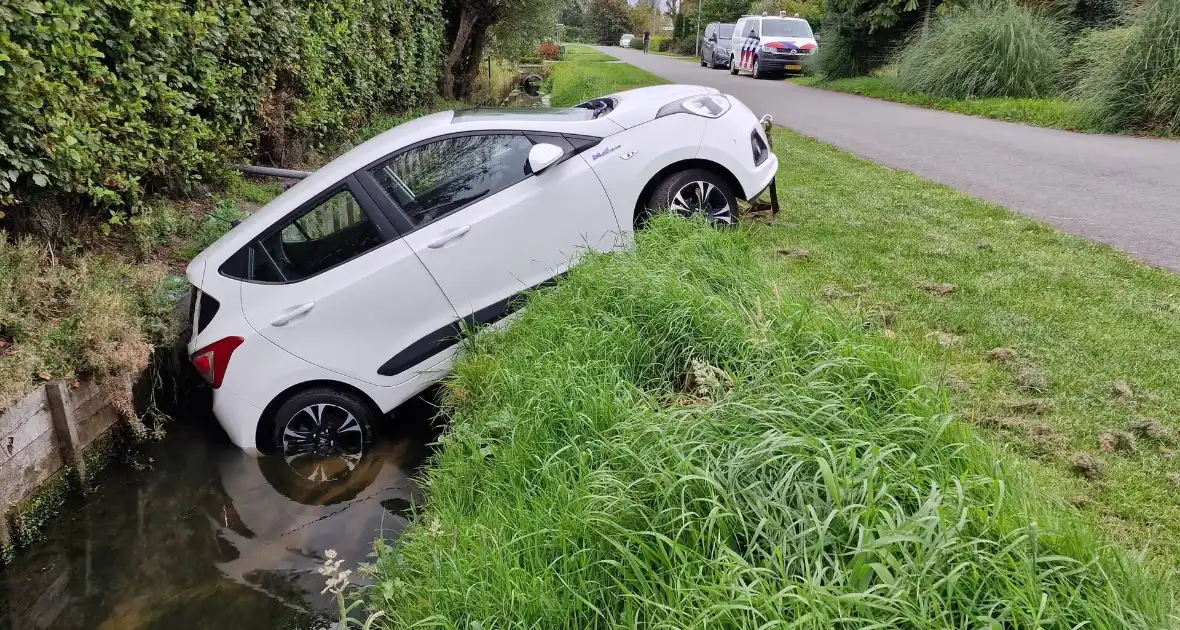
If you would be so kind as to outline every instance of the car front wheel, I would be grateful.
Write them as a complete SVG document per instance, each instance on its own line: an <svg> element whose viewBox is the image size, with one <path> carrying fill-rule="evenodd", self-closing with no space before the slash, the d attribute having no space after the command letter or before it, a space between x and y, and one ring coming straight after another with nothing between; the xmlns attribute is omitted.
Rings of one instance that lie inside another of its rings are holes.
<svg viewBox="0 0 1180 630"><path fill-rule="evenodd" d="M648 201L647 207L656 211L665 210L689 217L702 216L715 225L737 225L737 200L729 185L719 176L711 171L703 169L690 169L675 173L667 177L656 187Z"/></svg>
<svg viewBox="0 0 1180 630"><path fill-rule="evenodd" d="M348 477L360 464L377 415L368 403L352 393L331 388L317 387L296 394L286 401L275 414L273 439L274 457L281 457L294 474L310 481L321 482L332 481Z"/></svg>
<svg viewBox="0 0 1180 630"><path fill-rule="evenodd" d="M739 71L735 61L735 57L730 55L729 62L729 70L731 75L737 75Z"/></svg>
<svg viewBox="0 0 1180 630"><path fill-rule="evenodd" d="M761 79L765 78L765 74L762 71L760 65L760 59L756 57L754 61L752 72L752 78L757 79Z"/></svg>

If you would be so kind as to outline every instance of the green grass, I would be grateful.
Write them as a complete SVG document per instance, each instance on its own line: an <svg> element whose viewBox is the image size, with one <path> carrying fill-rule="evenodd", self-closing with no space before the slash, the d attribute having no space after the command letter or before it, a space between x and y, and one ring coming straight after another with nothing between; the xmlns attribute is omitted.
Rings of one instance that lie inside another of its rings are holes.
<svg viewBox="0 0 1180 630"><path fill-rule="evenodd" d="M551 89L551 106L556 107L568 107L593 98L632 88L667 83L667 81L651 73L627 64L619 63L606 63L595 55L601 55L612 62L614 59L596 50L580 46L571 46L567 48L566 61L555 65L550 79ZM594 53L583 60L583 50Z"/></svg>
<svg viewBox="0 0 1180 630"><path fill-rule="evenodd" d="M450 377L446 406L452 420L441 451L425 478L429 503L395 548L380 543L375 587L367 591L371 609L384 611L383 627L505 628L715 628L1016 627L1164 628L1171 625L1171 587L1098 539L1065 503L1032 488L1020 463L976 437L939 391L923 385L926 373L913 352L855 314L809 304L809 285L783 281L797 274L780 262L768 267L764 244L796 241L791 224L722 232L666 216L638 238L633 251L586 260L553 291L538 295L511 329L474 337ZM817 245L813 261L799 264L820 269L829 255ZM871 237L850 250L874 252ZM861 186L871 183L863 172L849 175Z"/></svg>
<svg viewBox="0 0 1180 630"><path fill-rule="evenodd" d="M826 80L822 77L813 76L791 79L795 84L855 94L929 108L1025 124L1079 131L1101 131L1087 117L1082 103L1061 98L993 98L961 99L943 98L903 90L898 86L896 78L887 76L876 76L831 80Z"/></svg>
<svg viewBox="0 0 1180 630"><path fill-rule="evenodd" d="M596 49L585 45L573 44L567 44L564 62L604 62L615 61L615 58Z"/></svg>

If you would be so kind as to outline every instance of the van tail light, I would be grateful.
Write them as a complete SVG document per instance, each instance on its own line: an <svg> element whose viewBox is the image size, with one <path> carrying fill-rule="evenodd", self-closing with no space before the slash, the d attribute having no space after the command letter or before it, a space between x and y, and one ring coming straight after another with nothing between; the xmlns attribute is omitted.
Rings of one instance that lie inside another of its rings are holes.
<svg viewBox="0 0 1180 630"><path fill-rule="evenodd" d="M226 337L203 348L194 353L191 358L192 363L198 372L215 389L220 387L232 353L243 343L244 339L240 337Z"/></svg>

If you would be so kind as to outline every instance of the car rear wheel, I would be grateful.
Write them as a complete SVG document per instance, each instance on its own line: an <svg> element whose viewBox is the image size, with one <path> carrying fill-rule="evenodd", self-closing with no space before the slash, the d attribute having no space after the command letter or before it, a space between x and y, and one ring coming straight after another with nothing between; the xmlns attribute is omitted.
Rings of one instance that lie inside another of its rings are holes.
<svg viewBox="0 0 1180 630"><path fill-rule="evenodd" d="M371 406L353 393L325 387L318 387L295 394L282 405L275 414L273 440L273 456L282 458L295 475L313 482L329 482L349 477L361 463L376 415Z"/></svg>
<svg viewBox="0 0 1180 630"><path fill-rule="evenodd" d="M700 65L703 67L709 67L710 65L708 61L703 57L702 57L700 61Z"/></svg>
<svg viewBox="0 0 1180 630"><path fill-rule="evenodd" d="M702 216L715 225L737 225L737 200L729 185L719 176L711 171L703 169L690 169L675 173L667 177L656 187L647 203L647 207L656 211L665 210L685 216Z"/></svg>

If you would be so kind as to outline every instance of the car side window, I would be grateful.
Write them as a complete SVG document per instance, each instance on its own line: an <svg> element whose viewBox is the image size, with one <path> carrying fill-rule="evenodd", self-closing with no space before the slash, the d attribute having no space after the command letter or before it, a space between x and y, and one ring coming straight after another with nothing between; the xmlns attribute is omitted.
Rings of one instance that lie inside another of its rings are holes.
<svg viewBox="0 0 1180 630"><path fill-rule="evenodd" d="M710 40L713 34L714 28L715 28L713 24L709 24L706 28L704 35L705 40Z"/></svg>
<svg viewBox="0 0 1180 630"><path fill-rule="evenodd" d="M748 36L754 38L758 38L760 30L760 20L754 20L750 23Z"/></svg>
<svg viewBox="0 0 1180 630"><path fill-rule="evenodd" d="M384 241L377 228L346 187L337 191L297 216L291 218L276 231L252 245L250 279L266 282L294 282L314 275L348 261L381 245Z"/></svg>
<svg viewBox="0 0 1180 630"><path fill-rule="evenodd" d="M530 174L527 165L532 143L524 134L479 134L447 138L412 148L394 156L370 171L377 183L400 207L414 227L420 227L459 210L479 200L495 194L523 180Z"/></svg>

